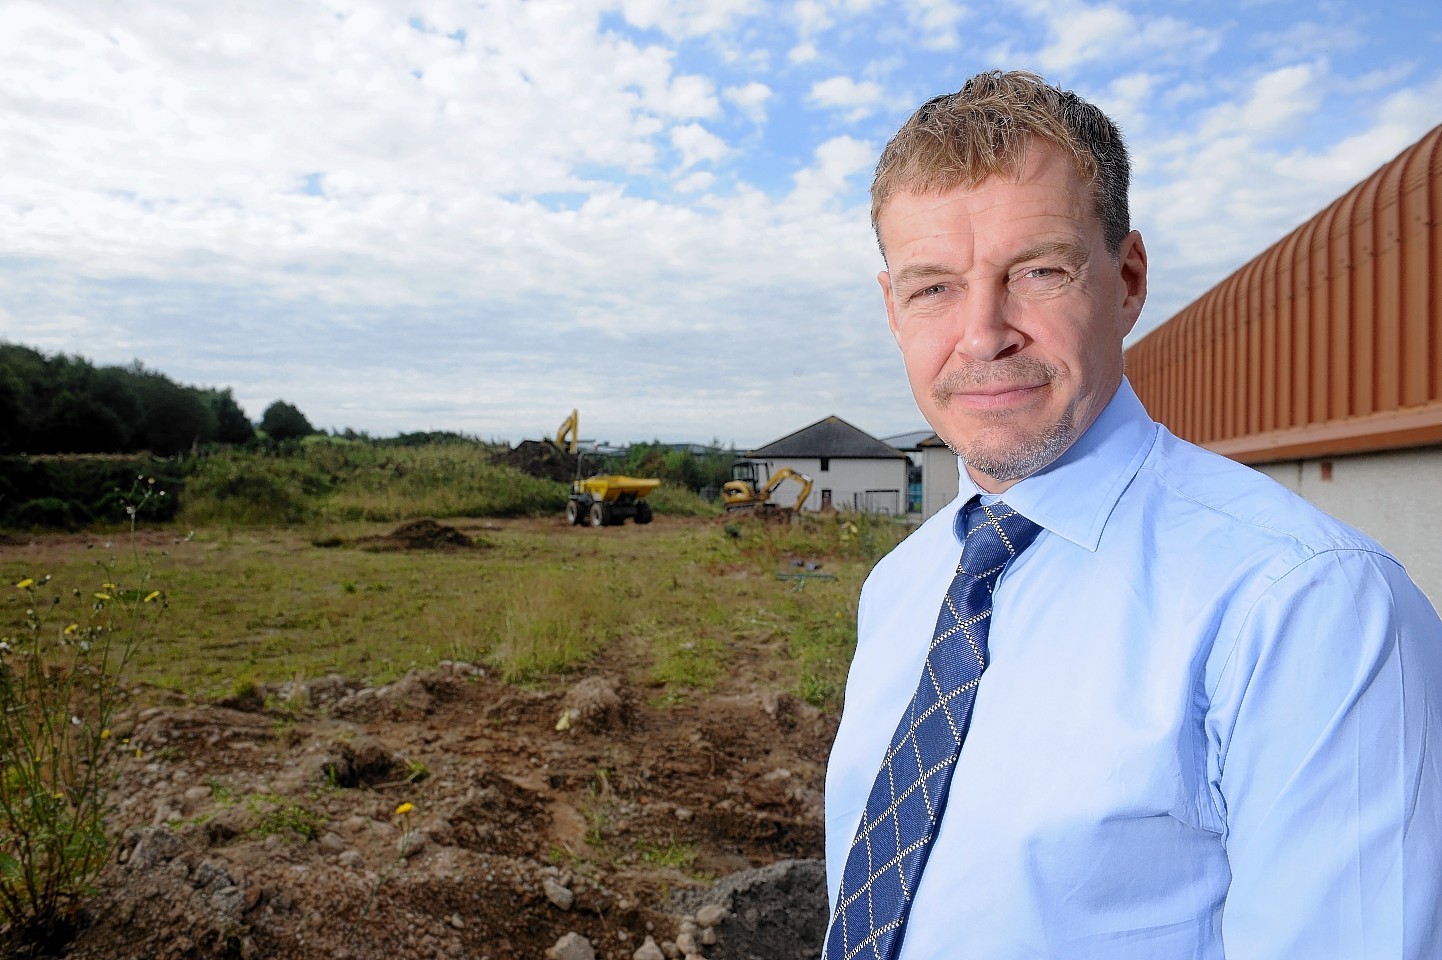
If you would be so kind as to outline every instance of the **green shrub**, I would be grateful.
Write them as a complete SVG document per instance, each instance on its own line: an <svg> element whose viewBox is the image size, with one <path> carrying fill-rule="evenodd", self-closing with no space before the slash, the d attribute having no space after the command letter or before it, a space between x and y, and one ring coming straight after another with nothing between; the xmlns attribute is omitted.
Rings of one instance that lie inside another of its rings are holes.
<svg viewBox="0 0 1442 960"><path fill-rule="evenodd" d="M673 516L694 516L706 517L719 515L722 509L715 503L708 501L685 487L669 482L663 482L659 488L650 494L646 498L656 513Z"/></svg>

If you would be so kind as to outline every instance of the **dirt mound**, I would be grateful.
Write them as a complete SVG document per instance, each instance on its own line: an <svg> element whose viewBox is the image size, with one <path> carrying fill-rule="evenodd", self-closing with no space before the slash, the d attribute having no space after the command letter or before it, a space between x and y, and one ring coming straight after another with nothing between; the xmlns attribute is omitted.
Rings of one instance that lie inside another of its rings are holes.
<svg viewBox="0 0 1442 960"><path fill-rule="evenodd" d="M699 954L712 960L814 956L825 911L799 895L761 919L773 943L792 942L794 953L758 954L757 912L726 876L822 852L822 771L836 722L782 691L738 686L679 703L658 701L620 676L601 672L553 691L519 688L494 680L479 665L448 661L381 687L359 685L337 675L256 689L262 709L236 709L178 700L121 716L114 727L141 755L124 759L109 821L122 840L88 903L70 960L218 958L245 960L468 958L534 960L551 954L629 960ZM710 890L716 895L682 901L673 895Z"/></svg>
<svg viewBox="0 0 1442 960"><path fill-rule="evenodd" d="M540 441L526 440L509 450L496 455L494 462L511 467L532 476L568 483L575 479L577 471L577 457L561 449L557 444L549 440Z"/></svg>
<svg viewBox="0 0 1442 960"><path fill-rule="evenodd" d="M355 543L363 549L371 551L461 549L467 549L477 546L477 542L454 527L429 519L419 519L402 524L389 534L357 538Z"/></svg>

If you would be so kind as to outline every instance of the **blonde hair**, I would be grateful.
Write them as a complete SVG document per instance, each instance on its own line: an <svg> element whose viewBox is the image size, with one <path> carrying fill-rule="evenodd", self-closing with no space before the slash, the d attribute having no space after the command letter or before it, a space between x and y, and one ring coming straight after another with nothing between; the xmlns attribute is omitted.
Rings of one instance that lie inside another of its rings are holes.
<svg viewBox="0 0 1442 960"><path fill-rule="evenodd" d="M1115 256L1130 230L1128 196L1130 169L1126 147L1119 129L1100 109L1071 92L1046 83L1039 75L1023 71L989 71L972 76L958 92L935 97L922 105L897 132L882 153L873 178L871 216L874 230L887 201L897 192L930 193L973 187L992 176L1020 174L1029 144L1038 138L1052 144L1072 161L1080 177L1092 185L1095 206L1109 252Z"/></svg>

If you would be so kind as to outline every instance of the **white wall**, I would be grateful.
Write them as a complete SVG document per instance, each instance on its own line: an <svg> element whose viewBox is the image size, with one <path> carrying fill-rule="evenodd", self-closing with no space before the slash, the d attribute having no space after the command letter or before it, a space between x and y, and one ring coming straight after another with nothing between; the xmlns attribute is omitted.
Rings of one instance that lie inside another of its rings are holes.
<svg viewBox="0 0 1442 960"><path fill-rule="evenodd" d="M930 518L954 499L959 491L959 461L955 454L945 446L929 447L922 447L922 478L923 490L922 513L923 519Z"/></svg>
<svg viewBox="0 0 1442 960"><path fill-rule="evenodd" d="M838 510L866 509L868 503L872 511L904 516L906 510L908 460L902 456L894 459L858 459L830 458L827 470L823 472L818 458L778 459L770 460L772 475L784 466L812 477L813 483L811 492L803 506L803 510L816 511L821 510L823 490L831 490L831 503ZM776 502L784 507L793 504L799 487L789 482L777 491Z"/></svg>
<svg viewBox="0 0 1442 960"><path fill-rule="evenodd" d="M1442 607L1442 448L1423 449L1266 464L1257 468L1331 514L1369 534L1394 554L1436 607Z"/></svg>

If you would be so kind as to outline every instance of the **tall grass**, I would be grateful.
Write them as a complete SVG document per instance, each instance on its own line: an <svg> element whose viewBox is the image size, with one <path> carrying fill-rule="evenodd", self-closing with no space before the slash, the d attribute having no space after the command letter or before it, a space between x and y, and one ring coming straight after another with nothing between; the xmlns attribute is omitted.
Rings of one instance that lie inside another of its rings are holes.
<svg viewBox="0 0 1442 960"><path fill-rule="evenodd" d="M252 526L308 522L391 521L415 517L510 516L558 513L565 508L566 487L553 481L539 479L491 462L489 449L479 444L436 444L386 447L334 438L320 438L281 453L226 451L201 462L186 485L178 521L191 526Z"/></svg>

